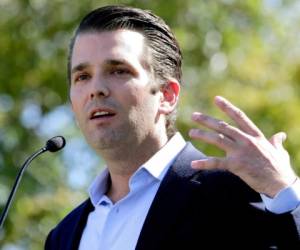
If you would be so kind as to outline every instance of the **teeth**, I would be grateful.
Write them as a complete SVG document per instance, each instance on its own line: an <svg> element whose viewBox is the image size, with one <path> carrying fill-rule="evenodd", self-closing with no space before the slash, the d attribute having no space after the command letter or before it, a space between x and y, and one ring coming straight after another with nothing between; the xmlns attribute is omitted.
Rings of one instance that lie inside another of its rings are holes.
<svg viewBox="0 0 300 250"><path fill-rule="evenodd" d="M100 116L109 114L109 112L105 111L98 111L94 113L93 116Z"/></svg>

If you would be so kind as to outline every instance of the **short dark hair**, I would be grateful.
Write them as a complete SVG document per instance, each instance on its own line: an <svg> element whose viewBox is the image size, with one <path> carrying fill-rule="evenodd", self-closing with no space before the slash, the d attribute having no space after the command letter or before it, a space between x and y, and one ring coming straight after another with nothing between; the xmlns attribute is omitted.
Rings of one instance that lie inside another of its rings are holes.
<svg viewBox="0 0 300 250"><path fill-rule="evenodd" d="M174 35L167 24L159 17L150 12L151 11L125 6L113 5L98 8L90 12L83 18L75 32L70 44L68 60L68 79L71 83L71 58L76 37L80 34L85 33L92 32L113 31L119 29L126 29L139 32L144 35L147 44L151 51L151 55L152 59L150 67L154 73L154 77L159 81L160 85L164 85L167 79L174 78L181 82L182 75L181 66L182 56L180 48ZM175 132L176 109L166 117L166 125L168 137L172 136Z"/></svg>

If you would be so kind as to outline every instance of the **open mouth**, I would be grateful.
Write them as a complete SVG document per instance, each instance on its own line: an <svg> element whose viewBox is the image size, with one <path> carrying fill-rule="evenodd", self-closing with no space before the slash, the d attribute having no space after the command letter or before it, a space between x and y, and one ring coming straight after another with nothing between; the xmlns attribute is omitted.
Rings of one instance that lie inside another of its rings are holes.
<svg viewBox="0 0 300 250"><path fill-rule="evenodd" d="M97 111L93 112L90 119L92 120L95 119L107 118L112 117L116 114L115 113L108 111Z"/></svg>

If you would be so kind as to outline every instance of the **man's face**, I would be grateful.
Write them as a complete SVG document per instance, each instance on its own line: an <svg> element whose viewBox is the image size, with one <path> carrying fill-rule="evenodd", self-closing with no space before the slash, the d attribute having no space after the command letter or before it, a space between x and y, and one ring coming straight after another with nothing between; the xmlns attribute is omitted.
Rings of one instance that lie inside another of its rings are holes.
<svg viewBox="0 0 300 250"><path fill-rule="evenodd" d="M157 137L162 129L162 122L158 122L159 118L159 108L161 97L160 93L154 94L151 91L154 85L150 72L149 65L149 57L147 48L143 35L137 32L126 30L119 30L115 31L82 33L76 39L71 60L71 81L70 96L73 110L79 125L88 142L96 151L100 151L104 149L110 149L124 145L131 146L139 144L149 137Z"/></svg>

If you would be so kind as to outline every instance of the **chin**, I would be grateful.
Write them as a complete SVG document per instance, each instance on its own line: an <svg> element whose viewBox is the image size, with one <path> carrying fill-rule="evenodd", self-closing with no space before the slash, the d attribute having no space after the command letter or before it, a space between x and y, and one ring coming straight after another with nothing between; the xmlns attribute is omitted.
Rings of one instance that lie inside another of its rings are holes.
<svg viewBox="0 0 300 250"><path fill-rule="evenodd" d="M120 146L120 141L122 141L121 138L116 137L118 136L106 135L97 135L93 134L89 139L87 139L88 142L95 151L99 151L109 149L115 148L116 146Z"/></svg>

